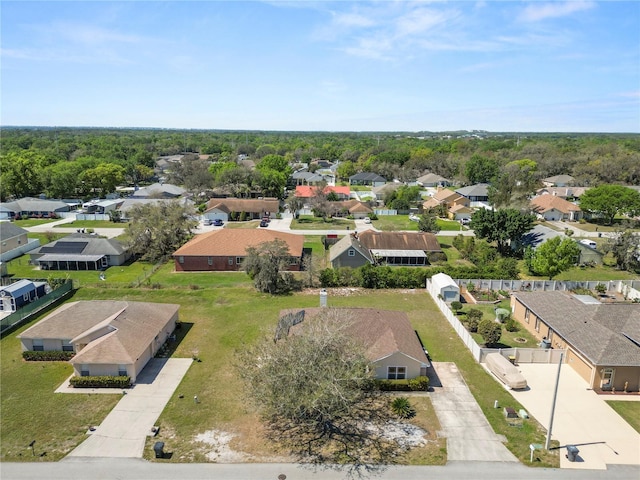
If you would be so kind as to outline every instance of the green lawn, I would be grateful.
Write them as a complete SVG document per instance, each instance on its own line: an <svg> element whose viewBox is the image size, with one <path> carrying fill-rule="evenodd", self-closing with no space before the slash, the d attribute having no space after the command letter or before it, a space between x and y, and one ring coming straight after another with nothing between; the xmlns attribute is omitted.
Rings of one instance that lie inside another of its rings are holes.
<svg viewBox="0 0 640 480"><path fill-rule="evenodd" d="M149 440L147 451L151 453L152 441L165 441L169 450L174 452L174 461L206 461L202 445L192 442L195 435L214 428L239 434L236 447L259 457L276 453L260 434L259 422L248 404L234 368L235 352L274 327L281 309L316 306L320 303L317 293L273 297L256 292L244 274L175 274L168 263L150 278L150 285L160 284L161 288L82 288L75 293L73 300L118 298L126 300L177 303L181 305L180 315L183 325L180 335L185 335L173 355L180 357L190 357L196 353L202 362L194 363L168 404L159 421L161 428L159 436ZM22 460L32 435L37 435L39 447L46 452L49 460L58 459L80 441L88 425L99 423L117 399L98 395L53 395L52 391L71 371L67 364L27 364L20 359L18 339L12 334L2 339L2 419L3 441L0 447L3 461ZM347 296L329 295L329 306L367 307L406 311L434 361L455 361L496 432L507 436L509 448L522 460L528 460L530 443L544 443L544 433L534 420L527 421L524 428L516 429L507 425L501 412L493 408L494 399L518 409L522 407L475 362L424 290L382 291L359 291ZM443 463L442 451L424 456L417 450L409 459L416 463ZM537 465L557 465L557 457L545 457ZM201 401L197 406L188 400L197 394Z"/></svg>
<svg viewBox="0 0 640 480"><path fill-rule="evenodd" d="M620 415L631 426L640 434L640 402L634 401L606 401L606 403Z"/></svg>
<svg viewBox="0 0 640 480"><path fill-rule="evenodd" d="M24 228L31 227L45 224L54 222L60 220L59 218L53 219L38 219L32 218L34 219L16 220L13 223L17 226Z"/></svg>
<svg viewBox="0 0 640 480"><path fill-rule="evenodd" d="M418 222L410 220L408 215L379 215L377 220L373 220L373 224L377 229L385 231L418 231ZM438 227L439 225L441 231L457 231L461 230L461 223L451 220L437 219Z"/></svg>
<svg viewBox="0 0 640 480"><path fill-rule="evenodd" d="M128 223L124 222L117 223L107 220L76 220L72 222L64 225L64 227L81 228L126 228L127 224Z"/></svg>
<svg viewBox="0 0 640 480"><path fill-rule="evenodd" d="M355 230L355 222L352 220L341 218L332 218L325 221L321 218L312 216L302 215L297 219L293 219L290 228L293 230L313 230L350 229Z"/></svg>

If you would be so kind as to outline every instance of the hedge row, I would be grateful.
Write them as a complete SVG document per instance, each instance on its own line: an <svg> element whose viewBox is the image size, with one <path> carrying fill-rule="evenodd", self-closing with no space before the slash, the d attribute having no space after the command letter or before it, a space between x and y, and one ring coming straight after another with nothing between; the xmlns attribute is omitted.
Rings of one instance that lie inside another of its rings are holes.
<svg viewBox="0 0 640 480"><path fill-rule="evenodd" d="M393 380L378 380L377 383L379 389L383 391L427 391L429 386L429 379L425 376L420 376L413 379Z"/></svg>
<svg viewBox="0 0 640 480"><path fill-rule="evenodd" d="M131 386L131 378L128 376L73 376L70 380L71 386L75 388L127 388Z"/></svg>
<svg viewBox="0 0 640 480"><path fill-rule="evenodd" d="M426 279L438 273L445 273L454 278L505 279L518 279L518 268L517 261L512 258L500 258L495 261L480 267L452 266L447 265L434 267L398 267L366 265L359 268L343 267L335 269L329 268L320 271L320 282L322 287L359 287L371 289L404 288L424 288L426 284Z"/></svg>
<svg viewBox="0 0 640 480"><path fill-rule="evenodd" d="M68 361L75 356L75 352L67 351L23 351L22 354L24 360L29 361Z"/></svg>

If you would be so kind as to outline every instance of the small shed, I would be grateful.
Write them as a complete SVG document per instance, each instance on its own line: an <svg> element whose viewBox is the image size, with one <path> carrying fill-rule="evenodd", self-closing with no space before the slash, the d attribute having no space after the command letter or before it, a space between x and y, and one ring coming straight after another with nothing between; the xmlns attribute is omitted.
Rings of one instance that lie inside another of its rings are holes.
<svg viewBox="0 0 640 480"><path fill-rule="evenodd" d="M23 279L8 285L0 288L0 311L7 312L13 312L27 304L37 299L46 295L46 282L36 282L25 279Z"/></svg>
<svg viewBox="0 0 640 480"><path fill-rule="evenodd" d="M441 295L444 301L447 302L459 301L460 295L460 290L458 284L448 275L443 273L439 273L432 276L431 280L434 288L437 294Z"/></svg>

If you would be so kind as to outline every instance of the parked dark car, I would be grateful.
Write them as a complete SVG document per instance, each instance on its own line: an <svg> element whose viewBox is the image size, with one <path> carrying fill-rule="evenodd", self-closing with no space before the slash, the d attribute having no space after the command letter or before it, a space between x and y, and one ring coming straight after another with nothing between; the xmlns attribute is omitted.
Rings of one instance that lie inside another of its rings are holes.
<svg viewBox="0 0 640 480"><path fill-rule="evenodd" d="M220 219L216 219L213 221L213 225L216 226L223 226L224 222Z"/></svg>
<svg viewBox="0 0 640 480"><path fill-rule="evenodd" d="M269 223L268 221L262 220L259 225L261 227L268 227Z"/></svg>

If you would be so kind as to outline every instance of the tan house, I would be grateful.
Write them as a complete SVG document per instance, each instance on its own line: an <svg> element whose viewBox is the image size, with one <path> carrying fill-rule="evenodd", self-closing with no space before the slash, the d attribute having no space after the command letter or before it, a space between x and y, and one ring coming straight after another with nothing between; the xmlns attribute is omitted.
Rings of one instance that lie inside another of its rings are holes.
<svg viewBox="0 0 640 480"><path fill-rule="evenodd" d="M214 220L219 219L225 222L232 220L237 220L240 215L244 213L245 220L260 219L264 217L275 218L279 211L279 200L275 198L253 199L229 198L211 198L207 204L207 208L203 214L203 219Z"/></svg>
<svg viewBox="0 0 640 480"><path fill-rule="evenodd" d="M589 295L578 295L557 291L545 292L518 292L511 295L511 306L513 317L540 341L554 348L567 350L565 362L572 366L585 380L592 389L610 391L638 391L640 387L640 304L620 303L602 303Z"/></svg>
<svg viewBox="0 0 640 480"><path fill-rule="evenodd" d="M474 212L473 208L460 204L456 204L458 205L454 205L448 209L448 216L450 219L458 221L463 220L470 220Z"/></svg>
<svg viewBox="0 0 640 480"><path fill-rule="evenodd" d="M28 231L10 222L0 222L0 237L1 245L0 252L7 252L25 245L28 243Z"/></svg>
<svg viewBox="0 0 640 480"><path fill-rule="evenodd" d="M443 205L445 206L447 210L454 206L459 205L470 207L470 200L467 198L447 188L443 188L438 190L432 197L423 202L423 209L428 210Z"/></svg>
<svg viewBox="0 0 640 480"><path fill-rule="evenodd" d="M531 209L535 212L538 217L548 221L578 221L582 216L582 211L578 206L557 196L547 194L534 197L530 202Z"/></svg>
<svg viewBox="0 0 640 480"><path fill-rule="evenodd" d="M23 351L68 351L77 353L70 361L74 368L74 374L78 376L130 376L132 383L150 359L154 357L160 348L172 334L178 320L179 305L111 300L79 301L65 304L19 335Z"/></svg>
<svg viewBox="0 0 640 480"><path fill-rule="evenodd" d="M341 308L350 323L345 332L364 345L367 357L375 366L375 379L410 379L420 376L425 376L430 363L423 347L405 312L362 308ZM291 327L292 334L297 329L303 328L305 322L311 321L328 308L313 308L286 310L280 311L280 318L292 314L302 315L303 321Z"/></svg>
<svg viewBox="0 0 640 480"><path fill-rule="evenodd" d="M175 271L238 271L243 269L243 262L247 255L247 248L256 247L265 242L271 242L277 239L284 241L288 247L290 257L288 271L300 271L302 264L304 236L272 230L254 229L230 229L225 228L198 235L174 252Z"/></svg>

